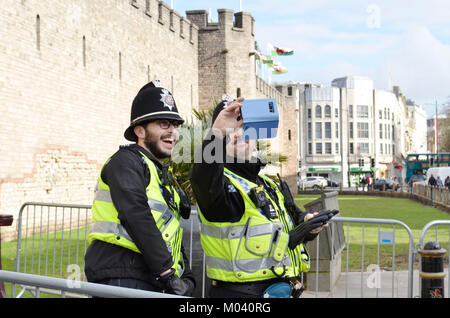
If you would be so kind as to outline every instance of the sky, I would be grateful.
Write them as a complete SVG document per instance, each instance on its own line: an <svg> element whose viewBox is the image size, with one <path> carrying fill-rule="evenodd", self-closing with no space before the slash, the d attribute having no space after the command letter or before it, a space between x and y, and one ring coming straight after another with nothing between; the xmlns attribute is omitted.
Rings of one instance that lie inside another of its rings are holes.
<svg viewBox="0 0 450 318"><path fill-rule="evenodd" d="M389 89L390 84L398 86L406 97L421 105L427 111L428 117L434 116L437 101L439 114L444 110L443 104L450 100L450 0L311 0L307 1L291 0L227 0L165 0L177 11L184 16L186 10L211 10L211 18L217 22L217 10L222 8L231 9L238 13L242 2L242 11L250 13L255 19L255 38L262 53L269 54L267 47L269 43L275 46L294 49L294 55L274 58L276 62L280 62L288 70L287 74L272 76L272 82L282 82L293 81L319 83L329 87L333 79L350 75L367 76L374 80L375 89Z"/></svg>

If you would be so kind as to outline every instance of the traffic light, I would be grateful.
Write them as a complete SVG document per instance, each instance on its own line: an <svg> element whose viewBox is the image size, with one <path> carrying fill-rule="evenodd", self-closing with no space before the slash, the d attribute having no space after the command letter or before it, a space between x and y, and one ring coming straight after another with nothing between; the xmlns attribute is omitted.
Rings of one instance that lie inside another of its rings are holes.
<svg viewBox="0 0 450 318"><path fill-rule="evenodd" d="M363 167L364 165L364 159L363 158L361 159L362 158L358 159L358 161L359 167Z"/></svg>
<svg viewBox="0 0 450 318"><path fill-rule="evenodd" d="M300 159L298 162L298 167L300 170L302 166L302 162Z"/></svg>
<svg viewBox="0 0 450 318"><path fill-rule="evenodd" d="M375 159L373 158L371 158L371 168L374 168L375 166Z"/></svg>

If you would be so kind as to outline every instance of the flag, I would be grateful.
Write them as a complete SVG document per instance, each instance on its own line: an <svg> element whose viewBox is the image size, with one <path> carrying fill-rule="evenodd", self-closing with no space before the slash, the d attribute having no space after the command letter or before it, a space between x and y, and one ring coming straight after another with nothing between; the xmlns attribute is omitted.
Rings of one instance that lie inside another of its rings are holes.
<svg viewBox="0 0 450 318"><path fill-rule="evenodd" d="M260 52L256 52L255 56L259 63L262 64L268 64L273 63L273 59L271 57L264 54Z"/></svg>
<svg viewBox="0 0 450 318"><path fill-rule="evenodd" d="M292 49L288 48L282 48L274 46L273 46L269 44L271 49L271 55L274 56L289 56L294 54L294 52Z"/></svg>
<svg viewBox="0 0 450 318"><path fill-rule="evenodd" d="M272 71L272 74L276 75L279 74L283 74L288 73L287 69L284 67L280 65L278 65L274 67Z"/></svg>

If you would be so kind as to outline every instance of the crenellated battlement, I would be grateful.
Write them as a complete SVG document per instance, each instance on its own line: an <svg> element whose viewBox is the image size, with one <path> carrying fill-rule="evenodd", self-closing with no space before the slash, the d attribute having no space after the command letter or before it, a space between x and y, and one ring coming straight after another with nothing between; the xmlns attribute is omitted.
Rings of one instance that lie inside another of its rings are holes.
<svg viewBox="0 0 450 318"><path fill-rule="evenodd" d="M180 38L189 40L191 44L196 44L198 37L198 26L187 19L179 13L171 8L167 3L157 0L126 0L130 2L131 7L137 10L141 10L144 18L157 20L158 25L166 27L169 30L180 36Z"/></svg>
<svg viewBox="0 0 450 318"><path fill-rule="evenodd" d="M186 17L194 24L198 27L200 32L203 31L226 30L231 30L239 32L247 31L254 37L254 19L250 13L244 12L238 12L234 13L234 11L229 9L218 9L218 22L213 23L209 22L209 15L208 11L204 10L194 10L186 11Z"/></svg>

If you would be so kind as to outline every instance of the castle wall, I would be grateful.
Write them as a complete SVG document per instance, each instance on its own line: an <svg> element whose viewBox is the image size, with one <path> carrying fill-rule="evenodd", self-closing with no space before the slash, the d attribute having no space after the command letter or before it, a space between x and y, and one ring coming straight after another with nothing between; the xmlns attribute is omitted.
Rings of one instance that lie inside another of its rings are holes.
<svg viewBox="0 0 450 318"><path fill-rule="evenodd" d="M138 90L151 79L158 77L163 85L172 91L182 116L191 117L191 110L198 105L198 28L160 1L134 0L97 1L83 0L66 2L46 0L2 0L0 13L0 213L16 214L22 204L27 201L91 204L97 176L104 161L124 143L123 133L129 124L131 103Z"/></svg>
<svg viewBox="0 0 450 318"><path fill-rule="evenodd" d="M16 218L21 204L31 201L61 203L92 204L97 177L105 160L116 151L119 145L127 142L122 136L129 123L131 103L138 90L155 77L160 79L163 86L172 91L182 117L190 119L193 108L208 109L226 93L232 97L242 96L248 98L277 98L280 115L279 137L271 140L271 149L289 157L290 161L279 167L266 167L267 172L289 178L294 174L292 153L297 153L285 139L292 124L293 110L284 95L256 75L254 27L254 18L249 14L220 8L218 23L209 23L206 10L188 11L185 18L162 2L155 0L116 0L94 1L84 0L61 2L46 0L3 0L0 9L0 152L0 213L14 214ZM2 232L4 240L13 236L14 226ZM291 130L291 140L296 140L295 133Z"/></svg>

